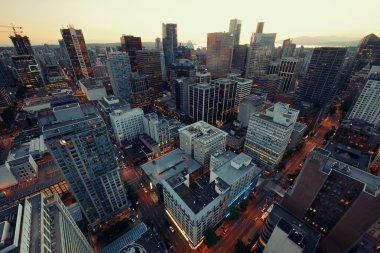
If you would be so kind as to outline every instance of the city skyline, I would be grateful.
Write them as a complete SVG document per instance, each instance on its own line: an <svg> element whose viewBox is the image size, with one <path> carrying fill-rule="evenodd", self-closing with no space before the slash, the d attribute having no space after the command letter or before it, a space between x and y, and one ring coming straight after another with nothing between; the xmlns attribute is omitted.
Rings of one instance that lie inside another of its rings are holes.
<svg viewBox="0 0 380 253"><path fill-rule="evenodd" d="M307 36L325 36L333 38L344 38L348 40L358 40L368 34L380 32L376 25L380 22L380 18L376 13L376 6L380 7L380 1L370 0L368 6L373 6L364 12L357 12L355 1L338 1L330 2L323 0L313 6L313 11L308 11L312 7L305 7L305 11L290 16L295 7L303 4L302 0L292 0L285 3L278 2L275 9L270 3L250 2L243 0L231 6L218 5L218 9L213 14L210 10L216 5L212 2L202 2L197 0L192 2L177 2L169 0L150 3L143 1L131 3L115 0L108 2L109 10L102 5L97 5L87 1L75 3L76 11L65 10L65 6L70 6L73 1L66 1L65 4L50 2L48 6L51 11L45 12L43 16L40 11L46 7L46 3L41 1L33 4L27 1L16 2L4 0L0 13L0 25L9 25L13 22L17 26L23 27L24 34L30 37L32 45L49 44L57 44L60 37L59 29L70 24L83 31L87 43L107 43L118 42L121 34L131 34L135 36L141 36L143 42L154 42L155 37L161 37L161 29L162 23L176 23L178 27L178 41L183 42L190 40L205 47L207 38L207 33L228 31L230 19L236 18L242 20L241 44L248 43L257 21L261 20L265 22L265 32L276 32L278 41L283 39ZM8 32L0 32L0 46L11 46ZM185 10L178 12L171 12L172 9ZM134 12L127 12L131 9L141 10ZM0 31L9 31L2 27ZM193 13L197 13L196 18L193 18ZM351 22L354 15L356 22ZM164 8L164 6L171 6L174 8ZM244 6L251 6L254 8L244 8Z"/></svg>

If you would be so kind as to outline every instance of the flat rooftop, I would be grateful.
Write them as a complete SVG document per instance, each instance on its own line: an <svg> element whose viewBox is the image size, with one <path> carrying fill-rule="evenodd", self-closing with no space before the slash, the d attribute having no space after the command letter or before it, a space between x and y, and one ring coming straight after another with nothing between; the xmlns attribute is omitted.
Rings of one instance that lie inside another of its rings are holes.
<svg viewBox="0 0 380 253"><path fill-rule="evenodd" d="M131 105L124 100L115 96L109 96L105 97L101 98L103 99L98 100L98 102L101 107L106 113L110 113L115 110L119 109L123 110L127 110L131 109Z"/></svg>
<svg viewBox="0 0 380 253"><path fill-rule="evenodd" d="M227 136L228 134L220 129L217 128L203 121L199 121L197 122L179 129L178 130L179 132L183 132L188 135L192 136L196 136L197 141L199 141L205 144L207 144L210 140L212 138L219 135Z"/></svg>
<svg viewBox="0 0 380 253"><path fill-rule="evenodd" d="M331 153L331 157L335 159L348 164L359 169L367 172L370 164L371 157L371 154L367 153L368 152L361 151L349 146L343 145L339 143L332 141L330 141L326 144L325 149Z"/></svg>
<svg viewBox="0 0 380 253"><path fill-rule="evenodd" d="M292 241L302 248L304 253L314 253L319 242L320 238L320 233L315 230L306 223L292 215L288 210L277 204L274 204L273 208L268 217L272 222L276 223L279 228L288 234L288 239Z"/></svg>
<svg viewBox="0 0 380 253"><path fill-rule="evenodd" d="M186 170L188 174L198 170L203 166L193 159L190 155L186 154L182 149L176 149L158 158L141 165L141 168L150 179L154 185L157 185L161 180L165 180L170 178Z"/></svg>
<svg viewBox="0 0 380 253"><path fill-rule="evenodd" d="M220 195L215 191L215 181L209 183L209 175L207 174L202 177L198 179L194 182L188 187L184 184L180 184L173 189L192 211L196 214L200 211ZM170 179L166 181L170 184Z"/></svg>
<svg viewBox="0 0 380 253"><path fill-rule="evenodd" d="M305 130L307 127L307 125L299 122L295 122L294 126L293 131L301 133L301 132L305 131Z"/></svg>

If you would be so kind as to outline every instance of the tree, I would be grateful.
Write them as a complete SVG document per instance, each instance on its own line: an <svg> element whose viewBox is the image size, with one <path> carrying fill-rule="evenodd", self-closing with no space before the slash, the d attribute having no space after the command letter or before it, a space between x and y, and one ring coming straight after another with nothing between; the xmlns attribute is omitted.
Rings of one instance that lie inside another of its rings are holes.
<svg viewBox="0 0 380 253"><path fill-rule="evenodd" d="M237 253L249 253L249 250L247 246L239 239L236 244L235 247L235 248L234 252Z"/></svg>
<svg viewBox="0 0 380 253"><path fill-rule="evenodd" d="M128 198L131 202L132 203L131 207L136 207L138 199L138 197L139 197L137 193L129 183L125 182L124 185L125 189L127 193Z"/></svg>
<svg viewBox="0 0 380 253"><path fill-rule="evenodd" d="M208 227L205 231L204 234L204 238L205 244L209 247L211 247L215 245L219 239L216 234L212 227Z"/></svg>
<svg viewBox="0 0 380 253"><path fill-rule="evenodd" d="M229 219L230 218L232 220L237 220L239 216L239 213L236 207L237 206L232 206L229 211L230 211Z"/></svg>

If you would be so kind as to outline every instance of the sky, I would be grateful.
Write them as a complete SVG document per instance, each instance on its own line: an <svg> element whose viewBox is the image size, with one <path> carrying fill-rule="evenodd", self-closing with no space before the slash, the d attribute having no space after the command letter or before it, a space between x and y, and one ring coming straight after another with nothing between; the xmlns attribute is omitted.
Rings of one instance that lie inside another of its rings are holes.
<svg viewBox="0 0 380 253"><path fill-rule="evenodd" d="M143 42L153 42L156 37L161 37L162 23L177 23L178 42L186 42L190 40L199 45L205 45L207 40L207 33L228 31L230 19L235 18L242 20L242 27L240 43L244 44L249 42L251 34L255 29L257 21L265 21L264 32L277 33L277 40L306 36L335 36L351 40L358 39L370 33L374 33L380 36L380 0L364 0L365 4L357 0L227 0L108 0L104 1L94 0L0 0L0 25L8 25L12 23L16 26L22 26L25 35L29 36L32 45L49 44L56 44L61 37L60 28L72 24L78 29L82 29L86 42L91 43L119 42L121 34L129 34L142 37ZM0 27L0 41L0 46L11 45L7 27Z"/></svg>

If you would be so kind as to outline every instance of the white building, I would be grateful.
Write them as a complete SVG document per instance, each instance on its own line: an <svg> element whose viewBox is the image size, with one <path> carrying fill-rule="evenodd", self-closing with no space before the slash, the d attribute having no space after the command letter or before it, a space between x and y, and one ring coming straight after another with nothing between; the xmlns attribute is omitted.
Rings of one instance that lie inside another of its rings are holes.
<svg viewBox="0 0 380 253"><path fill-rule="evenodd" d="M234 107L234 111L236 115L239 114L240 105L243 99L251 94L252 84L252 79L248 79L236 77L237 78L233 78L233 80L237 81L236 91Z"/></svg>
<svg viewBox="0 0 380 253"><path fill-rule="evenodd" d="M99 100L107 96L106 90L101 80L91 79L83 79L85 80L80 80L79 82L81 90L86 96L87 99L91 101L95 100Z"/></svg>
<svg viewBox="0 0 380 253"><path fill-rule="evenodd" d="M144 114L143 110L139 108L135 108L130 110L121 110L119 109L115 110L109 115L111 124L114 131L117 142L120 143L125 140L132 140L137 138L139 133L140 134L144 132L143 124L143 120Z"/></svg>
<svg viewBox="0 0 380 253"><path fill-rule="evenodd" d="M0 211L0 253L16 253L39 252L43 253L58 252L67 253L71 252L92 253L94 252L86 238L82 233L66 208L57 195L46 196L42 193L27 198L20 203Z"/></svg>
<svg viewBox="0 0 380 253"><path fill-rule="evenodd" d="M177 131L179 131L180 147L182 149L188 154L192 156L197 161L203 165L208 165L210 160L210 156L218 150L223 150L225 149L227 133L207 123L202 121L197 122L182 128Z"/></svg>
<svg viewBox="0 0 380 253"><path fill-rule="evenodd" d="M375 125L376 127L380 126L380 72L375 72L368 76L368 80L362 91L351 112L349 116L350 119L358 119L366 121L368 123Z"/></svg>
<svg viewBox="0 0 380 253"><path fill-rule="evenodd" d="M228 207L234 203L238 200L242 198L246 198L252 190L256 185L257 180L260 175L262 170L257 167L256 164L252 163L252 158L244 153L241 153L238 155L231 151L224 152L218 152L214 153L211 157L210 168L210 182L215 181L217 188L226 188L227 186L230 188L229 193Z"/></svg>
<svg viewBox="0 0 380 253"><path fill-rule="evenodd" d="M252 157L253 161L271 170L275 168L281 160L284 154L288 144L296 121L299 113L299 111L290 108L288 104L280 103L280 102L269 108L263 113L252 114L249 122L245 145L244 152Z"/></svg>

